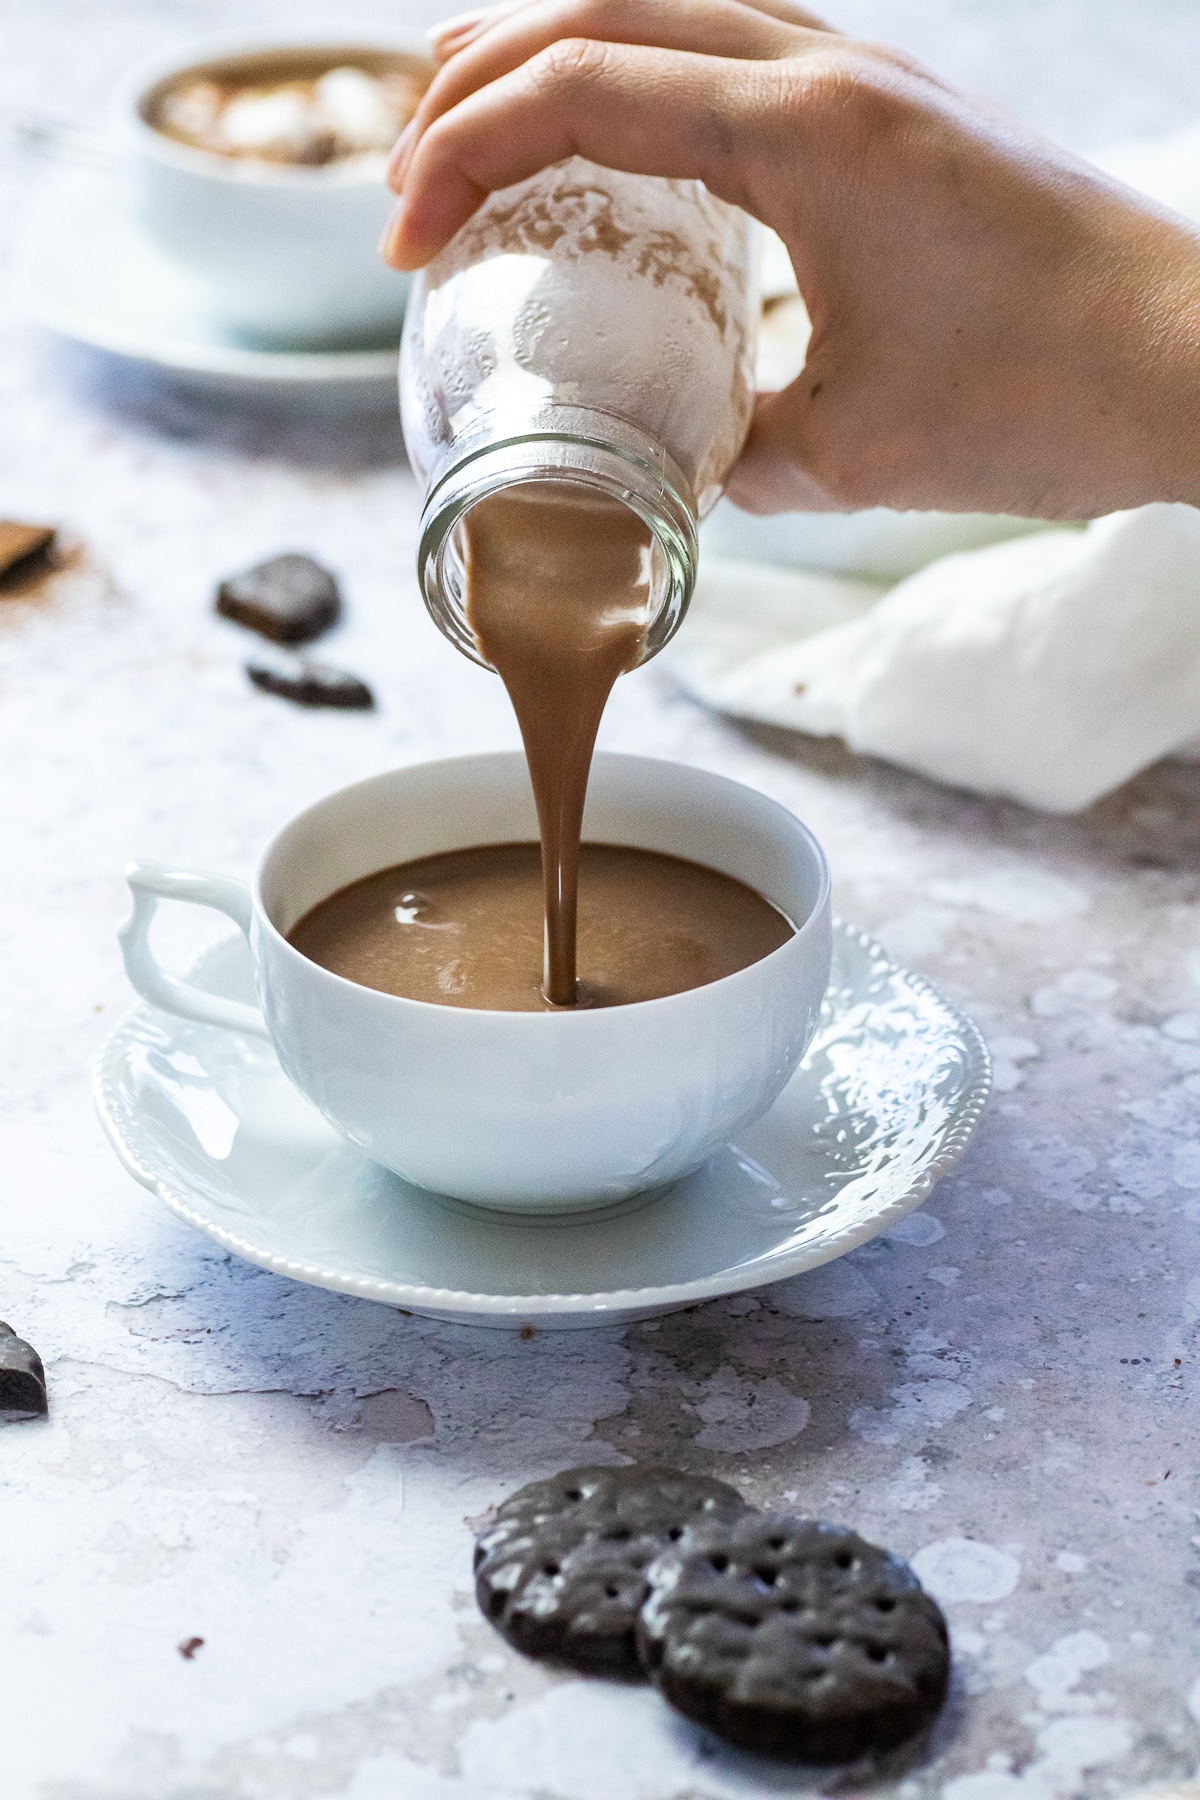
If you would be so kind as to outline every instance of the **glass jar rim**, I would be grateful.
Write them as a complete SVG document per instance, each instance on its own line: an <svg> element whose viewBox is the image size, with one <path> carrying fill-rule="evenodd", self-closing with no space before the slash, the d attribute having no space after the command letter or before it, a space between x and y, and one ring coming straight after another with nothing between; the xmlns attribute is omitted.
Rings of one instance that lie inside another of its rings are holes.
<svg viewBox="0 0 1200 1800"><path fill-rule="evenodd" d="M440 479L433 481L421 517L418 571L425 603L435 622L460 651L485 668L492 667L481 654L467 619L463 594L457 590L452 566L455 528L471 508L483 499L512 486L542 481L563 482L598 492L631 508L648 526L661 552L666 575L661 602L647 630L644 661L658 653L678 629L692 596L698 555L695 506L686 478L664 450L626 421L611 421L586 409L569 410L586 419L555 420L554 427L530 430L479 444L456 458Z"/></svg>

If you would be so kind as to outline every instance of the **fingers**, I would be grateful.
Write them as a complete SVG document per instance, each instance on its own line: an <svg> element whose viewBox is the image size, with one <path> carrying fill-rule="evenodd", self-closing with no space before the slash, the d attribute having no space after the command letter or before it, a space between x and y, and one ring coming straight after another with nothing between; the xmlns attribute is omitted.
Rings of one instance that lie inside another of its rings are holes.
<svg viewBox="0 0 1200 1800"><path fill-rule="evenodd" d="M744 0L745 4L752 6L759 11L772 16L781 22L799 28L835 33L835 29L821 18L798 6L791 4L791 0Z"/></svg>
<svg viewBox="0 0 1200 1800"><path fill-rule="evenodd" d="M500 22L530 8L531 0L502 0L501 4L472 9L445 20L430 30L428 34L434 55L441 64ZM770 16L784 24L805 29L828 30L828 26L815 15L787 0L742 0L743 7ZM670 11L683 14L691 10L690 0L669 0ZM661 7L646 6L645 11L662 11ZM623 41L658 41L651 39L623 39ZM605 32L599 35L614 37L622 34ZM580 35L573 28L565 35Z"/></svg>
<svg viewBox="0 0 1200 1800"><path fill-rule="evenodd" d="M797 28L770 11L732 0L574 0L523 0L522 4L497 8L483 16L484 23L439 71L395 149L389 166L389 182L399 191L417 142L428 127L468 96L514 70L559 40L580 39L638 45L737 59L766 60L787 55L797 48ZM790 13L787 0L770 0Z"/></svg>
<svg viewBox="0 0 1200 1800"><path fill-rule="evenodd" d="M441 64L500 18L520 10L529 0L502 0L502 3L472 9L453 16L430 28L426 33L434 58Z"/></svg>
<svg viewBox="0 0 1200 1800"><path fill-rule="evenodd" d="M736 204L747 203L746 174L754 161L762 90L761 65L665 50L565 39L462 101L425 131L412 151L400 200L381 247L386 260L399 269L419 268L441 249L490 194L574 155L626 172L703 180L713 192Z"/></svg>

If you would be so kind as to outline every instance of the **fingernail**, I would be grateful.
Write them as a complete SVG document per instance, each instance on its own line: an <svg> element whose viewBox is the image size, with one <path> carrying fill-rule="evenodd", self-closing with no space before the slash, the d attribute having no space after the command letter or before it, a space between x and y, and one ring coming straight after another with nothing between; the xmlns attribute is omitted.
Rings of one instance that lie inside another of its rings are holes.
<svg viewBox="0 0 1200 1800"><path fill-rule="evenodd" d="M394 258L402 237L406 211L405 203L401 200L394 207L378 244L378 252L385 262L395 267Z"/></svg>
<svg viewBox="0 0 1200 1800"><path fill-rule="evenodd" d="M417 133L417 123L414 118L401 132L391 151L388 164L388 183L397 183L401 181L415 144Z"/></svg>
<svg viewBox="0 0 1200 1800"><path fill-rule="evenodd" d="M465 11L442 21L428 28L426 34L429 41L435 44L447 37L456 35L475 25L493 9L489 6Z"/></svg>

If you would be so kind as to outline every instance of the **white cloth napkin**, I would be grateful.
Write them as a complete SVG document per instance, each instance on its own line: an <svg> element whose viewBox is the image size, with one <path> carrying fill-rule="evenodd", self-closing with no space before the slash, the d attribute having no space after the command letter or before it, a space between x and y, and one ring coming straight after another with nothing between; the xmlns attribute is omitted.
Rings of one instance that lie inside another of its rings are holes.
<svg viewBox="0 0 1200 1800"><path fill-rule="evenodd" d="M964 543L953 518L935 515L859 515L840 520L839 552L873 546L856 566L885 577L909 567L915 548L939 557L892 586L799 569L808 530L811 564L829 571L828 543L799 516L729 526L730 509L708 530L698 589L685 627L665 662L688 692L721 710L818 735L840 735L852 747L960 787L1007 795L1050 811L1077 811L1161 756L1200 736L1200 509L1158 504L1075 528L1039 529L993 520L991 536L1009 540L942 556ZM1200 220L1200 125L1163 140L1120 147L1095 158L1100 167ZM988 535L986 520L967 527L978 543ZM878 549L888 532L906 534Z"/></svg>
<svg viewBox="0 0 1200 1800"><path fill-rule="evenodd" d="M1051 811L1075 811L1200 732L1200 510L1163 504L1113 516L1085 528L1053 531L943 558L876 600L879 588L848 580L746 564L716 563L704 571L687 625L668 655L682 685L715 708L818 735L839 735L851 746L953 785L1006 795Z"/></svg>

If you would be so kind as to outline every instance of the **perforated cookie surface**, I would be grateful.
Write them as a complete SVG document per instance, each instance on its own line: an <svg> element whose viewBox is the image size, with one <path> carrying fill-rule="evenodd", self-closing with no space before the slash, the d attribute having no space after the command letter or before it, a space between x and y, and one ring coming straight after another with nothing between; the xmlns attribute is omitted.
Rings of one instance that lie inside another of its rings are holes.
<svg viewBox="0 0 1200 1800"><path fill-rule="evenodd" d="M848 1760L868 1750L890 1749L909 1738L935 1715L945 1698L950 1666L946 1621L907 1563L843 1527L778 1515L751 1513L697 1527L689 1544L667 1553L646 1573L650 1589L638 1626L638 1650L649 1676L673 1706L738 1746L815 1762Z"/></svg>
<svg viewBox="0 0 1200 1800"><path fill-rule="evenodd" d="M476 1595L483 1614L518 1650L596 1673L638 1675L635 1620L649 1590L646 1571L666 1550L688 1548L698 1530L719 1520L732 1520L748 1509L739 1494L722 1482L655 1466L625 1468L581 1467L525 1487L500 1506L494 1522L479 1535L475 1553Z"/></svg>

